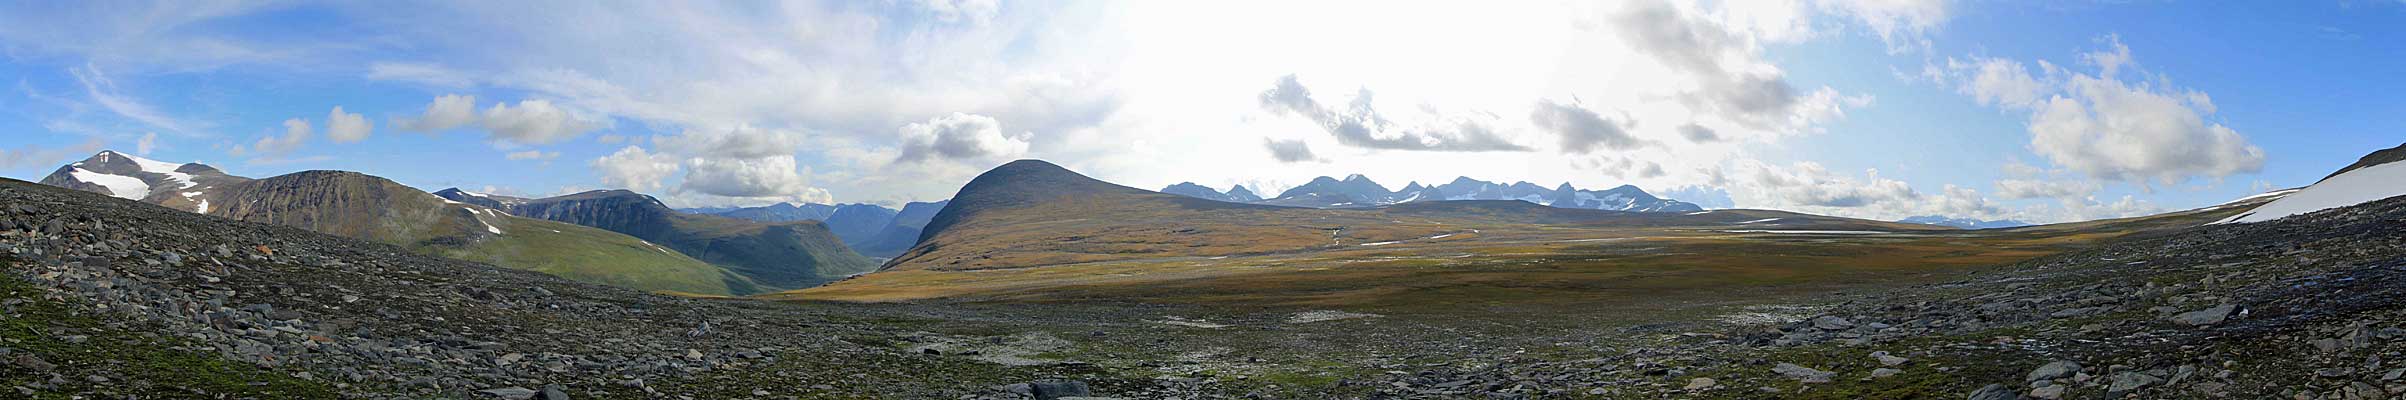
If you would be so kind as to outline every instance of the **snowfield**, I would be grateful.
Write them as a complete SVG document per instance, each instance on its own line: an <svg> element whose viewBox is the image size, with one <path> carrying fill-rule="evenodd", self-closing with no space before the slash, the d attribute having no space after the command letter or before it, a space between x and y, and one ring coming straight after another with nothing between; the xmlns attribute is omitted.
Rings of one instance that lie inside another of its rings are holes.
<svg viewBox="0 0 2406 400"><path fill-rule="evenodd" d="M132 200L139 200L147 196L150 190L150 185L137 178L127 176L98 173L80 168L73 168L70 174L77 180L107 188L112 196Z"/></svg>
<svg viewBox="0 0 2406 400"><path fill-rule="evenodd" d="M2215 223L2249 223L2269 221L2289 216L2377 201L2406 194L2406 174L2406 162L2393 162L2358 169L2329 178L2249 211Z"/></svg>

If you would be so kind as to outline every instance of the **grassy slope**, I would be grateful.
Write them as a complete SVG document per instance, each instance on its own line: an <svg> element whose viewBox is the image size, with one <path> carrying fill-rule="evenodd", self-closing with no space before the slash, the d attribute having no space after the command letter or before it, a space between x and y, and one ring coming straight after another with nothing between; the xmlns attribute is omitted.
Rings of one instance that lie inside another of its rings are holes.
<svg viewBox="0 0 2406 400"><path fill-rule="evenodd" d="M749 281L727 273L725 269L649 245L636 238L596 228L509 216L476 206L447 202L436 196L378 177L349 172L308 171L242 183L212 194L211 215L299 227L315 231L397 245L422 253L493 264L502 267L537 271L578 280L648 290L714 295L750 293L758 289ZM486 231L486 223L504 231L495 236Z"/></svg>
<svg viewBox="0 0 2406 400"><path fill-rule="evenodd" d="M786 277L776 271L761 271L765 276L780 276L780 282L795 287L812 285L874 270L877 266L876 262L847 248L818 221L803 221L766 223L715 216L676 214L671 219L672 228L685 238L671 247L709 254L695 257L717 259L720 264L739 269L749 266L777 266L802 261L812 269L812 277ZM807 260L781 259L795 254L803 255Z"/></svg>
<svg viewBox="0 0 2406 400"><path fill-rule="evenodd" d="M710 295L748 294L759 289L750 280L723 269L626 235L566 223L515 217L491 219L505 234L463 247L441 246L420 246L418 251L454 258L540 272L575 280L647 290Z"/></svg>
<svg viewBox="0 0 2406 400"><path fill-rule="evenodd" d="M1393 308L1507 307L1511 306L1640 307L1724 302L1732 286L1748 288L1734 293L1769 296L1911 281L1953 269L1998 265L2078 248L2107 239L2195 226L2246 207L2191 211L2150 217L2006 230L1973 231L1762 210L1720 210L1707 213L1619 213L1548 208L1517 202L1434 202L1365 210L1326 210L1243 206L1105 188L1085 192L1037 195L961 218L883 271L826 286L765 296L782 300L901 301L938 298L1027 301L1112 301ZM1746 232L1783 230L1872 230L1893 232L1879 235L1829 235Z"/></svg>
<svg viewBox="0 0 2406 400"><path fill-rule="evenodd" d="M229 361L212 354L187 348L184 339L161 336L138 328L115 325L59 301L46 298L41 290L13 277L0 277L0 299L5 299L7 318L0 318L0 346L10 349L9 362L0 363L0 386L9 387L0 397L40 399L76 399L71 394L98 394L107 397L166 398L339 398L333 388L285 375L288 371L269 370ZM61 387L24 393L13 388L31 388L55 375L65 378ZM17 361L31 356L56 367L49 371L34 371ZM91 376L117 376L121 378L100 383L86 380ZM0 259L0 263L15 269L14 261ZM69 336L82 336L82 340L70 340Z"/></svg>

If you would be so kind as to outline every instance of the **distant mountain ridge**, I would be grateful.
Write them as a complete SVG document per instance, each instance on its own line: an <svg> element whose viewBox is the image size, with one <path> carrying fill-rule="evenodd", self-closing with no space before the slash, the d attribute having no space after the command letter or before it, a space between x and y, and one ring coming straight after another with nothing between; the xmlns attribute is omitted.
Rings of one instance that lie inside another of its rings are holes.
<svg viewBox="0 0 2406 400"><path fill-rule="evenodd" d="M828 204L782 202L765 206L745 207L689 208L677 210L685 213L710 215L766 222L820 221L856 253L869 257L890 258L899 254L915 244L921 230L946 201L908 203L900 210L868 203Z"/></svg>
<svg viewBox="0 0 2406 400"><path fill-rule="evenodd" d="M224 218L281 225L397 246L410 251L539 272L590 282L641 289L706 294L737 294L759 290L751 281L722 269L627 235L575 225L513 216L482 205L454 202L380 177L348 171L306 171L259 179L232 176L202 164L169 164L104 150L83 161L68 164L42 181L49 185L125 198L185 211Z"/></svg>
<svg viewBox="0 0 2406 400"><path fill-rule="evenodd" d="M1691 212L1704 210L1696 204L1655 196L1633 185L1625 185L1605 190L1585 190L1574 187L1567 182L1550 189L1528 182L1503 184L1462 177L1441 185L1429 186L1413 182L1393 191L1361 174L1354 174L1341 179L1323 176L1281 193L1275 198L1262 199L1239 185L1224 193L1190 182L1169 185L1158 192L1219 201L1317 208L1355 208L1430 201L1491 200L1518 200L1550 207L1641 212Z"/></svg>
<svg viewBox="0 0 2406 400"><path fill-rule="evenodd" d="M1955 227L1966 229L1989 229L2021 227L2035 225L2026 222L2015 220L1982 220L1970 218L1956 218L1937 215L1924 215L1901 219L1896 222Z"/></svg>
<svg viewBox="0 0 2406 400"><path fill-rule="evenodd" d="M876 263L850 250L820 222L807 220L778 222L765 222L710 215L677 212L651 196L625 190L598 190L539 199L498 198L449 188L436 194L463 203L500 203L508 206L500 209L513 215L570 223L609 230L657 243L702 261L721 265L769 290L812 286L871 270Z"/></svg>

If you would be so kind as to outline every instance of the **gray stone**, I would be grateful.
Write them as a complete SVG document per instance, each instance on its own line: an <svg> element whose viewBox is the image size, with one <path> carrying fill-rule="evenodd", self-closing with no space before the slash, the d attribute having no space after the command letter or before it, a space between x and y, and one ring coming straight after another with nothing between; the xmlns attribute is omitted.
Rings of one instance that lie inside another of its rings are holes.
<svg viewBox="0 0 2406 400"><path fill-rule="evenodd" d="M1693 391L1711 389L1717 386L1717 381L1711 378L1700 378L1693 378L1683 389Z"/></svg>
<svg viewBox="0 0 2406 400"><path fill-rule="evenodd" d="M553 384L551 385L545 385L536 398L540 400L569 400L570 398L566 393L563 387L559 385Z"/></svg>
<svg viewBox="0 0 2406 400"><path fill-rule="evenodd" d="M1055 400L1066 397L1079 397L1092 396L1086 382L1072 380L1064 381L1043 381L1030 383L1030 391L1034 398L1041 400Z"/></svg>
<svg viewBox="0 0 2406 400"><path fill-rule="evenodd" d="M1851 329L1855 324L1839 316L1822 316L1812 319L1811 324L1814 328L1824 330L1840 330Z"/></svg>
<svg viewBox="0 0 2406 400"><path fill-rule="evenodd" d="M2052 385L2033 389L2029 393L2029 397L2048 400L2054 400L2061 399L2068 387L2061 385Z"/></svg>
<svg viewBox="0 0 2406 400"><path fill-rule="evenodd" d="M2058 360L2043 365L2028 374L2026 381L2038 381L2065 378L2074 375L2081 369L2081 365L2075 362L2066 360Z"/></svg>
<svg viewBox="0 0 2406 400"><path fill-rule="evenodd" d="M512 400L523 400L532 398L538 393L534 390L521 387L507 387L503 388L498 388L481 390L478 392L489 397Z"/></svg>
<svg viewBox="0 0 2406 400"><path fill-rule="evenodd" d="M2186 325L2197 326L2218 324L2226 320L2237 307L2231 304L2223 304L2217 306L2199 310L2181 313L2171 317L2172 321Z"/></svg>
<svg viewBox="0 0 2406 400"><path fill-rule="evenodd" d="M1869 376L1870 379L1884 378L1894 376L1901 373L1901 370L1890 368L1879 368L1872 371Z"/></svg>
<svg viewBox="0 0 2406 400"><path fill-rule="evenodd" d="M1882 366L1893 366L1902 364L1910 361L1907 358L1894 356L1884 351L1873 352L1872 355Z"/></svg>
<svg viewBox="0 0 2406 400"><path fill-rule="evenodd" d="M1773 372L1804 383L1827 383L1836 375L1834 372L1824 371L1789 363L1779 363L1773 368Z"/></svg>
<svg viewBox="0 0 2406 400"><path fill-rule="evenodd" d="M2143 373L2132 371L2127 371L2115 375L2111 378L2111 382L2108 388L2109 393L2119 394L2143 388L2163 382L2163 379Z"/></svg>
<svg viewBox="0 0 2406 400"><path fill-rule="evenodd" d="M2018 396L2013 389L2001 384L1989 384L1971 393L1967 398L1969 400L2016 400Z"/></svg>

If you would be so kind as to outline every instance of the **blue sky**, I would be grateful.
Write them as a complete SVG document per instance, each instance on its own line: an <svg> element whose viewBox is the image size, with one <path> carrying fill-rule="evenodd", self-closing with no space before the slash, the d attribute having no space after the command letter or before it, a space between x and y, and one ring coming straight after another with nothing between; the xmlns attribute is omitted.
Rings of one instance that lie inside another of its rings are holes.
<svg viewBox="0 0 2406 400"><path fill-rule="evenodd" d="M218 2L24 3L0 6L0 80L0 176L31 180L104 147L169 161L200 161L254 178L316 168L364 171L430 190L453 186L534 196L601 188L635 188L681 206L744 205L784 201L893 203L941 199L982 169L1018 158L1044 158L1111 181L1148 188L1184 181L1273 192L1320 175L1366 174L1390 186L1463 177L1600 187L1629 183L1660 193L1717 197L1735 205L1887 219L1926 214L2049 222L2135 215L2205 206L2265 190L2304 185L2368 152L2406 142L2406 101L2394 76L2406 63L2406 2L2008 2L1884 1L1394 3L1390 2L1010 2L933 0L811 3L389 2L281 3Z"/></svg>

